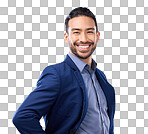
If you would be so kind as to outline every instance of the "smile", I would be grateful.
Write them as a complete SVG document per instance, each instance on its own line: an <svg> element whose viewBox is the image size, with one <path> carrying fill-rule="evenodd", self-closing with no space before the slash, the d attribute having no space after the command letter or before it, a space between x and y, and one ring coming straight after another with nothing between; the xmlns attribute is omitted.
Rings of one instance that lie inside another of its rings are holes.
<svg viewBox="0 0 148 134"><path fill-rule="evenodd" d="M84 48L88 48L90 45L86 46L79 46L77 47Z"/></svg>
<svg viewBox="0 0 148 134"><path fill-rule="evenodd" d="M91 45L92 44L88 45L84 45L86 46L81 45L77 45L78 49L81 51L88 51Z"/></svg>

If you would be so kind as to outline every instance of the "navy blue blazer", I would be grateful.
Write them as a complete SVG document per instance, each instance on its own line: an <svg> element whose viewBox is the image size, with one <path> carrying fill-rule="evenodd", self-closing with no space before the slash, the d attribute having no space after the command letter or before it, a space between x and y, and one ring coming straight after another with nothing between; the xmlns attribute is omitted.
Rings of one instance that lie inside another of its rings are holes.
<svg viewBox="0 0 148 134"><path fill-rule="evenodd" d="M88 101L87 92L81 73L77 67L68 55L67 55L64 61L60 63L48 66L44 69L37 82L36 88L31 92L18 109L15 114L13 118L13 122L16 127L21 134L74 134L78 128L85 117L88 105ZM99 82L105 95L107 102L108 110L108 114L110 121L110 125L109 134L114 134L114 124L115 102L115 97L114 88L108 83L106 78L103 72L96 68L96 75ZM45 124L45 132L42 128L39 122L40 118L44 116Z"/></svg>

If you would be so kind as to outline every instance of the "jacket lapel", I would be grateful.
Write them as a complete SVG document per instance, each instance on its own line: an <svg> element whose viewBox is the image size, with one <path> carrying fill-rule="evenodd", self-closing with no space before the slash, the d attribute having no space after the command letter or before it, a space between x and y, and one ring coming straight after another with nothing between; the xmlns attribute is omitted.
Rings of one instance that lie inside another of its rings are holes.
<svg viewBox="0 0 148 134"><path fill-rule="evenodd" d="M64 61L74 70L75 77L76 77L80 87L83 89L85 89L85 85L81 74L78 68L69 56L67 55Z"/></svg>
<svg viewBox="0 0 148 134"><path fill-rule="evenodd" d="M102 89L106 98L108 108L109 112L109 117L113 116L112 115L112 111L114 111L115 98L114 95L115 97L114 89L107 81L105 77L102 72L98 69L96 71L96 75Z"/></svg>
<svg viewBox="0 0 148 134"><path fill-rule="evenodd" d="M88 99L87 90L83 80L83 78L79 70L75 64L69 56L67 55L64 61L65 62L74 70L74 74L77 80L77 82L78 82L83 94L82 98L83 96L83 106L82 111L83 109L82 113L81 118L77 124L78 125L74 127L77 128L80 124L84 118L85 117L88 106Z"/></svg>

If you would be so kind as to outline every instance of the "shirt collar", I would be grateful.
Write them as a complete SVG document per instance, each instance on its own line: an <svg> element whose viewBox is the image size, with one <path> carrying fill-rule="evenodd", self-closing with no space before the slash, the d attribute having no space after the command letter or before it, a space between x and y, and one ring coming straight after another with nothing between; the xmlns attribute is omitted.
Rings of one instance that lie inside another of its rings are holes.
<svg viewBox="0 0 148 134"><path fill-rule="evenodd" d="M76 65L80 71L81 72L82 72L84 68L88 66L90 68L88 64L87 64L83 61L69 52L68 54L69 56ZM92 58L92 60L91 68L94 72L95 71L97 64Z"/></svg>

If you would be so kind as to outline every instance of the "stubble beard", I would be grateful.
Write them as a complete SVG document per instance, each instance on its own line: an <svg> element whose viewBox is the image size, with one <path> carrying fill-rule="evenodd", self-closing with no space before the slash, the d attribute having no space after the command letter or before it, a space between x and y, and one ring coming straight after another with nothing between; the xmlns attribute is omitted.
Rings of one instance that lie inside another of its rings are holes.
<svg viewBox="0 0 148 134"><path fill-rule="evenodd" d="M71 52L79 58L82 59L86 59L90 57L93 53L95 51L96 47L95 43L93 44L91 50L89 54L84 57L78 54L77 50L75 49L77 48L74 48L73 44L69 43L70 48ZM86 52L82 52L80 53L84 53ZM95 45L95 46L94 47L94 45Z"/></svg>

